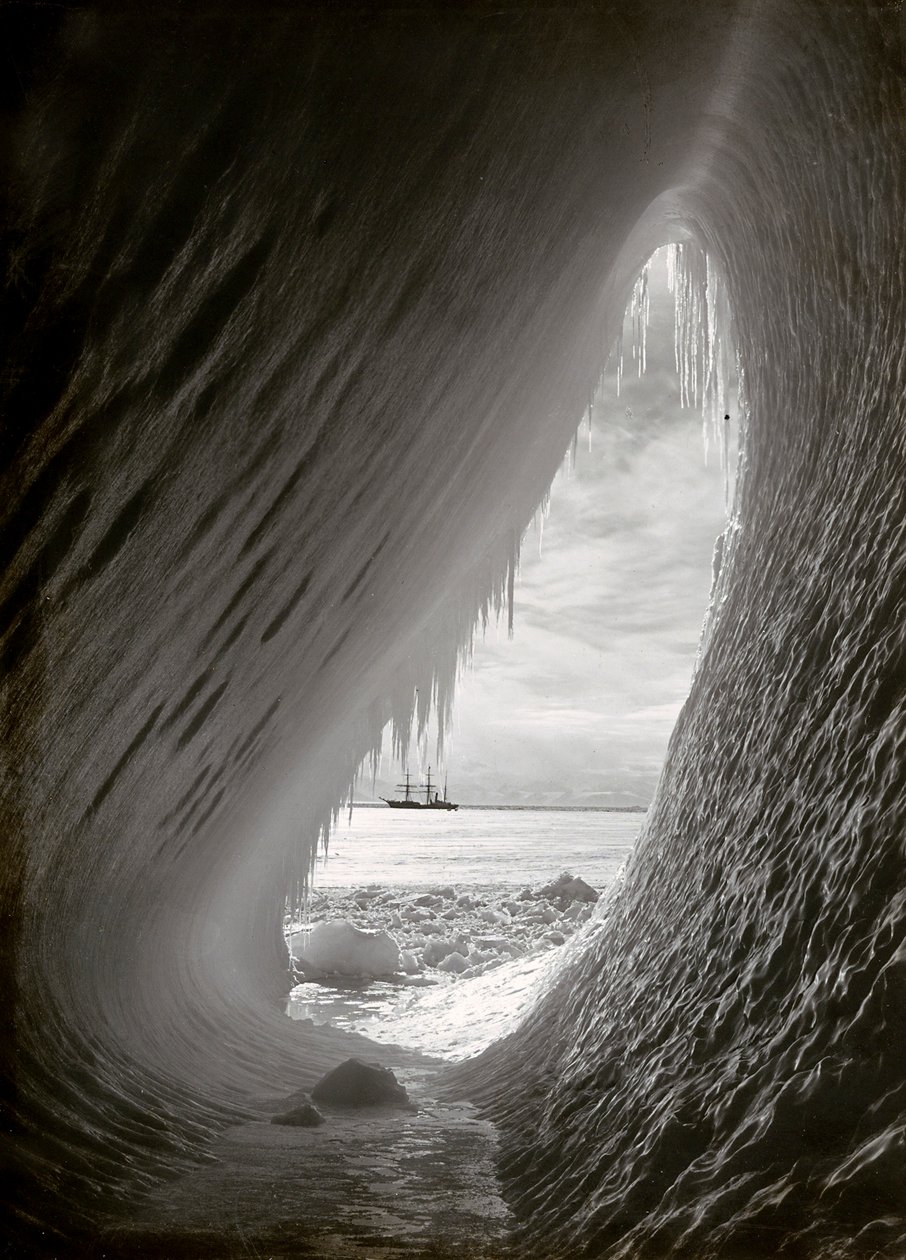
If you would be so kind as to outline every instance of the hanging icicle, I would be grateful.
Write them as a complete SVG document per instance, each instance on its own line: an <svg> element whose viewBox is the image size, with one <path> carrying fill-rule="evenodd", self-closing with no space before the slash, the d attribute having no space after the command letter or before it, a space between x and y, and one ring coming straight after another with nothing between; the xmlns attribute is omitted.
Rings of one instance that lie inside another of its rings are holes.
<svg viewBox="0 0 906 1260"><path fill-rule="evenodd" d="M637 369L637 377L641 377L647 369L647 333L650 316L649 276L651 261L650 259L642 269L637 279L630 299L629 310L632 344L632 357Z"/></svg>
<svg viewBox="0 0 906 1260"><path fill-rule="evenodd" d="M519 533L513 528L511 547L507 577L507 615L508 637L512 639L514 634L514 599L516 571L518 566L519 550Z"/></svg>

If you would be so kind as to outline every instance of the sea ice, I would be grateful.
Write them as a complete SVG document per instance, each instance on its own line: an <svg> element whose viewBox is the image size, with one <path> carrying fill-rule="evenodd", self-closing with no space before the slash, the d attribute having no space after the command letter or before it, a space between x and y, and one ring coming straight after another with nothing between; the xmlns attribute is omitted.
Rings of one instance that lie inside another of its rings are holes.
<svg viewBox="0 0 906 1260"><path fill-rule="evenodd" d="M362 929L345 920L316 923L306 942L302 931L291 937L291 949L294 956L299 958L304 970L350 976L374 977L397 972L400 967L400 954L398 944L387 931Z"/></svg>
<svg viewBox="0 0 906 1260"><path fill-rule="evenodd" d="M541 889L538 895L552 901L575 902L593 902L598 901L599 893L580 877L575 877L569 872L563 872L555 881Z"/></svg>
<svg viewBox="0 0 906 1260"><path fill-rule="evenodd" d="M438 970L451 973L460 973L466 970L469 964L467 960L458 952L452 952L444 957L437 965Z"/></svg>
<svg viewBox="0 0 906 1260"><path fill-rule="evenodd" d="M408 975L413 975L418 973L419 969L418 959L411 951L405 950L400 953L400 965L402 970Z"/></svg>
<svg viewBox="0 0 906 1260"><path fill-rule="evenodd" d="M423 957L426 965L432 967L437 966L442 960L455 951L455 947L453 943L439 940L432 940L426 945Z"/></svg>

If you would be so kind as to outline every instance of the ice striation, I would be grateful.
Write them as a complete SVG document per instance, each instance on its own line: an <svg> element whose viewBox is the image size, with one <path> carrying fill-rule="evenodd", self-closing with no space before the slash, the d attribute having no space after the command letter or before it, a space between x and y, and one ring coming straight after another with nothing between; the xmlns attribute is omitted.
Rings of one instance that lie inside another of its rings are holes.
<svg viewBox="0 0 906 1260"><path fill-rule="evenodd" d="M340 1034L284 1019L283 901L300 899L311 852L390 723L399 750L436 707L446 713L476 626L511 603L520 543L580 422L630 303L638 368L644 364L644 264L658 246L671 246L680 373L727 459L725 390L739 373L742 453L730 524L718 549L703 651L642 840L616 896L518 1030L455 1072L500 1124L503 1183L528 1252L619 1257L901 1257L904 1251L904 742L906 738L906 457L904 25L898 4L649 1L569 8L511 4L438 8L272 7L231 17L221 5L117 17L108 6L18 8L9 18L7 255L0 614L3 742L2 960L7 1024L2 1063L15 1254L88 1254L104 1217L198 1158L253 1099L306 1089L353 1049Z"/></svg>

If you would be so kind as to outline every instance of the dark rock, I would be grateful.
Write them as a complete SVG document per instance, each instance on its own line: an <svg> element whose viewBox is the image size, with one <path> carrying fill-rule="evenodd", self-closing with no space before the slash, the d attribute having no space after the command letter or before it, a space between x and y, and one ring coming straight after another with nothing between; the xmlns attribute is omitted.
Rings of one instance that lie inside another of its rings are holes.
<svg viewBox="0 0 906 1260"><path fill-rule="evenodd" d="M272 1116L271 1123L281 1125L300 1127L315 1127L325 1123L324 1118L318 1110L311 1103L305 1103L284 1113Z"/></svg>
<svg viewBox="0 0 906 1260"><path fill-rule="evenodd" d="M311 1091L312 1098L319 1103L340 1107L392 1106L397 1107L412 1107L405 1088L399 1084L393 1072L389 1069L352 1058L326 1074Z"/></svg>

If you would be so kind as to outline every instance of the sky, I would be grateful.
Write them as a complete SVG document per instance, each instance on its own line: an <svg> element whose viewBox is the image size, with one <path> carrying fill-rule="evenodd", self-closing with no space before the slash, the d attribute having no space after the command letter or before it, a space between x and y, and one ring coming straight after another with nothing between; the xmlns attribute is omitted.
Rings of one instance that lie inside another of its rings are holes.
<svg viewBox="0 0 906 1260"><path fill-rule="evenodd" d="M639 380L627 346L621 392L618 396L615 360L610 365L590 425L581 426L574 465L569 455L552 485L549 515L525 534L516 585L514 637L508 638L505 619L476 642L473 660L460 680L444 754L451 798L465 804L642 805L649 803L664 759L668 738L689 688L709 593L714 542L725 525L724 475L714 449L706 463L700 413L681 408L673 355L673 305L662 266L652 269L647 373ZM375 792L386 795L401 776L390 758L388 737ZM424 749L409 753L413 776L438 761L433 737Z"/></svg>

